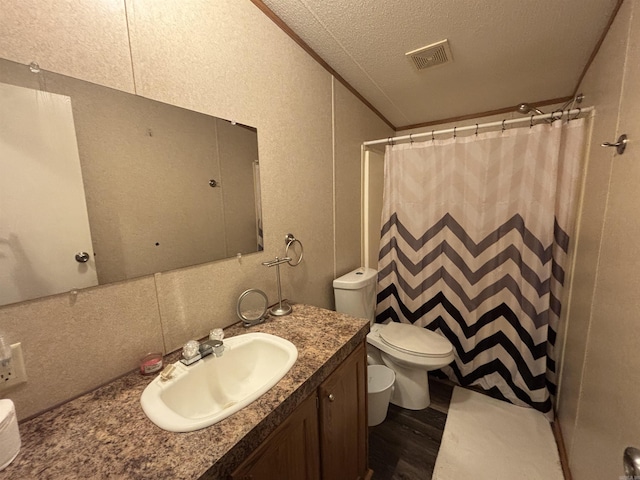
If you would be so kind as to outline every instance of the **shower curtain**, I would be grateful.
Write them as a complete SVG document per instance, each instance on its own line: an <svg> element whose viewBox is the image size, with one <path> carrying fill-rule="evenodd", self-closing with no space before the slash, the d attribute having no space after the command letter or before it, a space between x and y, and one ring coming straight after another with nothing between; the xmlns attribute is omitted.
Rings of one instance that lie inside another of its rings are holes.
<svg viewBox="0 0 640 480"><path fill-rule="evenodd" d="M562 290L566 274L569 237L574 223L576 195L584 138L585 120L581 119L436 141L386 146L383 211L379 263L376 320L410 323L440 332L454 344L455 361L441 371L452 380L462 386L477 385L495 396L519 405L530 405L552 418L552 399L556 387L555 342L561 308Z"/></svg>

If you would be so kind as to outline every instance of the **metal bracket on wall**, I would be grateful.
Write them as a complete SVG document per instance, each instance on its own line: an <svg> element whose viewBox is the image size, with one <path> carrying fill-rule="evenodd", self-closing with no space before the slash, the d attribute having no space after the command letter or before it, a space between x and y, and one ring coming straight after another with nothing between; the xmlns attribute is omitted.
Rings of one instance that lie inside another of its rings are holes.
<svg viewBox="0 0 640 480"><path fill-rule="evenodd" d="M637 478L640 474L640 452L637 448L631 447L627 447L624 452L623 457L623 465L625 473L625 477L620 477L630 479Z"/></svg>
<svg viewBox="0 0 640 480"><path fill-rule="evenodd" d="M621 155L624 153L628 140L627 135L625 134L621 134L616 143L606 142L602 143L601 146L604 147L615 147L618 154Z"/></svg>

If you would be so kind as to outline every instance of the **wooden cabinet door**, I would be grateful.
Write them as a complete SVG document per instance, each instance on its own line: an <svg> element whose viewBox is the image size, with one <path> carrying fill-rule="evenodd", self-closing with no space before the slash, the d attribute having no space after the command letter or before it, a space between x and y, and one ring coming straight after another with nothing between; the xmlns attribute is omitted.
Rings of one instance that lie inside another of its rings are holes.
<svg viewBox="0 0 640 480"><path fill-rule="evenodd" d="M320 463L319 458L317 396L314 394L309 396L231 475L231 480L320 480Z"/></svg>
<svg viewBox="0 0 640 480"><path fill-rule="evenodd" d="M366 477L368 472L368 448L366 398L367 394L366 353L363 343L327 378L319 388L318 393L320 400L320 437L322 476L323 480L354 480Z"/></svg>

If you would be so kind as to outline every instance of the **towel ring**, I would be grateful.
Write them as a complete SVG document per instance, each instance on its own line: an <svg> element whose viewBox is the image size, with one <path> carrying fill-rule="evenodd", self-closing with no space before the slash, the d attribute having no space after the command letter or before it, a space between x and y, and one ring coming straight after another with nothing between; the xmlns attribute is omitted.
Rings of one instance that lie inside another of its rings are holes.
<svg viewBox="0 0 640 480"><path fill-rule="evenodd" d="M285 256L290 258L287 262L289 265L294 267L300 264L303 259L304 253L303 245L299 240L295 238L293 234L290 233L285 236L286 245L285 252ZM296 263L292 263L289 255L289 248L296 243L300 246L300 254Z"/></svg>

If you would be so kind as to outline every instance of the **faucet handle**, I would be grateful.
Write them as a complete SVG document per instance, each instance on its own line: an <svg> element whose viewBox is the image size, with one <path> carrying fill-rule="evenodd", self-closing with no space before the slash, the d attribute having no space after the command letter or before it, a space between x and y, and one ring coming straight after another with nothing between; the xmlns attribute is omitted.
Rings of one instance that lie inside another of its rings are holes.
<svg viewBox="0 0 640 480"><path fill-rule="evenodd" d="M183 346L182 353L183 358L188 360L196 356L199 352L199 342L195 340L190 340Z"/></svg>
<svg viewBox="0 0 640 480"><path fill-rule="evenodd" d="M215 328L210 331L209 338L211 340L217 340L222 341L224 337L224 332L222 328Z"/></svg>
<svg viewBox="0 0 640 480"><path fill-rule="evenodd" d="M181 362L186 365L190 365L201 359L201 356L199 348L200 346L198 341L194 340L190 340L183 346L182 353L182 357Z"/></svg>

